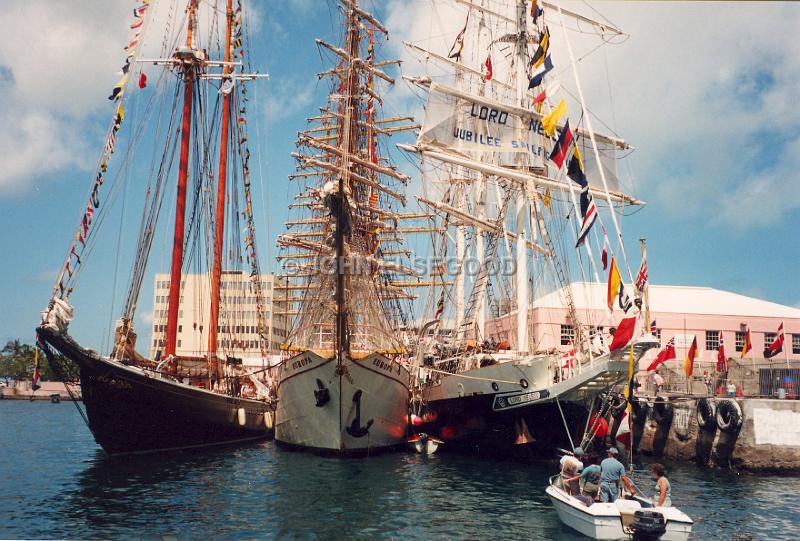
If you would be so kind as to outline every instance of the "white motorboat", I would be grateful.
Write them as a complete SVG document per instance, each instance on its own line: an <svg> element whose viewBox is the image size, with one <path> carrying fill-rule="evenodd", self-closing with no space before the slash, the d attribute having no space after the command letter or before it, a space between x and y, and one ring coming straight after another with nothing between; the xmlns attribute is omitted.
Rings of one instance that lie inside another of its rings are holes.
<svg viewBox="0 0 800 541"><path fill-rule="evenodd" d="M638 496L625 495L625 499L619 499L613 503L604 503L596 502L588 506L579 499L567 494L559 484L559 475L552 477L546 491L552 502L560 519L564 524L593 539L604 540L630 539L674 541L684 541L688 539L693 525L692 519L676 507L655 507L648 499Z"/></svg>
<svg viewBox="0 0 800 541"><path fill-rule="evenodd" d="M443 442L443 441L434 437L430 436L426 433L417 433L408 438L407 443L409 449L420 454L431 455L435 453Z"/></svg>

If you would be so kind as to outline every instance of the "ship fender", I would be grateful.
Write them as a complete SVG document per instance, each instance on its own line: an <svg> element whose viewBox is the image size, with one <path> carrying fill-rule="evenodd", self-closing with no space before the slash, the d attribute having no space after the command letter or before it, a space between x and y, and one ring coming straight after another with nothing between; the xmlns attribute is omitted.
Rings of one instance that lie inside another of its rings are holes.
<svg viewBox="0 0 800 541"><path fill-rule="evenodd" d="M741 408L735 400L721 400L717 406L715 418L717 426L720 432L714 450L714 460L718 466L731 467L732 457L743 422L743 417Z"/></svg>
<svg viewBox="0 0 800 541"><path fill-rule="evenodd" d="M698 464L703 465L708 464L711 457L713 444L716 436L717 428L715 419L716 411L716 405L713 400L706 398L702 398L697 403L696 415L697 423L699 428L695 448L695 459Z"/></svg>
<svg viewBox="0 0 800 541"><path fill-rule="evenodd" d="M631 414L632 450L633 454L637 452L643 435L646 422L650 408L649 404L643 400L635 399L631 401Z"/></svg>
<svg viewBox="0 0 800 541"><path fill-rule="evenodd" d="M668 438L674 415L674 407L662 397L657 397L652 408L652 418L656 425L656 430L653 439L652 446L653 454L658 457L663 456L664 451Z"/></svg>

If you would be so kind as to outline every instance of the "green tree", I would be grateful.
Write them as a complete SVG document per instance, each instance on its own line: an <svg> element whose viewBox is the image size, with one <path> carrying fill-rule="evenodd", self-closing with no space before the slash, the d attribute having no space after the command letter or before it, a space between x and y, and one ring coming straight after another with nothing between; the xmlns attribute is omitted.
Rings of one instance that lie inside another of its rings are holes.
<svg viewBox="0 0 800 541"><path fill-rule="evenodd" d="M0 378L9 384L10 380L32 380L35 360L35 346L22 343L19 339L9 340L0 353ZM79 370L77 366L61 355L56 354L56 361L61 367L68 381L76 381L79 376ZM59 377L52 370L43 352L40 351L39 360L40 379L44 381L58 381Z"/></svg>

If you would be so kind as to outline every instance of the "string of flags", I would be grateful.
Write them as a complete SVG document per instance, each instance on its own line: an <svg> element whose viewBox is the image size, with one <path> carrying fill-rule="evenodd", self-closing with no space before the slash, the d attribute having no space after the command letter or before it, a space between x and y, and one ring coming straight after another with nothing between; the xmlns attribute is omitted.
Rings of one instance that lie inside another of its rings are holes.
<svg viewBox="0 0 800 541"><path fill-rule="evenodd" d="M123 98L130 74L130 68L139 44L146 14L151 0L141 0L142 4L133 9L134 20L130 27L133 33L128 43L123 49L127 54L121 70L121 78L114 86L108 99L117 103L109 132L104 145L99 167L88 201L80 221L77 232L71 244L64 266L54 287L54 295L58 294L60 298L66 298L70 293L72 288L67 288L65 282L71 279L81 262L81 257L90 233L95 210L100 207L100 189L104 182L110 156L114 153L118 133L121 128L125 115L123 103ZM139 83L141 89L146 85L146 76L142 73Z"/></svg>

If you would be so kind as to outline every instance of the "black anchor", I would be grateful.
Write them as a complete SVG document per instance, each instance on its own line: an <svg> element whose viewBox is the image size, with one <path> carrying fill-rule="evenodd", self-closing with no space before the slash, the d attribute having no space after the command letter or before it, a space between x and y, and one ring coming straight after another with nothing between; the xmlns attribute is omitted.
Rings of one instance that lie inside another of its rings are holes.
<svg viewBox="0 0 800 541"><path fill-rule="evenodd" d="M362 390L360 389L353 394L353 401L356 406L356 410L355 417L350 426L346 428L347 433L356 438L360 438L368 434L370 428L375 420L370 419L364 427L360 426L361 411L360 413Z"/></svg>

